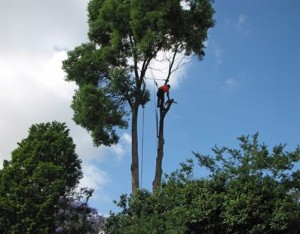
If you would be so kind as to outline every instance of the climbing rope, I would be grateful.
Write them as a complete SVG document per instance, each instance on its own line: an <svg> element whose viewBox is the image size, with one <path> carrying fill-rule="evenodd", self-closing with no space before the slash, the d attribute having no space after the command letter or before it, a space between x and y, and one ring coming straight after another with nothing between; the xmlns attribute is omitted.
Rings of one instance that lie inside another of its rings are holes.
<svg viewBox="0 0 300 234"><path fill-rule="evenodd" d="M157 81L156 80L166 81L166 79L160 78L153 78L145 77L145 79ZM153 74L152 69L151 72L153 77L154 77Z"/></svg>
<svg viewBox="0 0 300 234"><path fill-rule="evenodd" d="M154 99L155 118L156 120L156 135L158 138L158 109L156 105L157 105L156 90L154 85L153 93ZM156 86L157 88L158 86L155 80L154 81L154 82Z"/></svg>
<svg viewBox="0 0 300 234"><path fill-rule="evenodd" d="M153 90L154 102L155 115L156 123L156 138L158 138L158 112L156 104L157 103L156 94L156 87L158 90L158 85L156 81L157 80L166 80L164 79L159 79L155 78L152 70L150 70L151 72L152 78L148 78L148 79L152 79L153 80L155 85L154 86ZM158 143L156 139L157 145Z"/></svg>
<svg viewBox="0 0 300 234"><path fill-rule="evenodd" d="M155 85L154 86L153 90L154 102L155 115L156 123L156 149L158 146L158 109L156 105L157 101L156 94L156 88L158 88L158 84L157 84L156 80L160 80L167 81L164 79L159 79L155 78L152 70L151 69L152 78L146 78L145 76L145 79L149 79L153 80ZM145 108L146 107L142 106L143 110L142 117L142 132L141 149L141 180L140 178L141 184L141 188L143 188L143 169L144 151L144 116Z"/></svg>

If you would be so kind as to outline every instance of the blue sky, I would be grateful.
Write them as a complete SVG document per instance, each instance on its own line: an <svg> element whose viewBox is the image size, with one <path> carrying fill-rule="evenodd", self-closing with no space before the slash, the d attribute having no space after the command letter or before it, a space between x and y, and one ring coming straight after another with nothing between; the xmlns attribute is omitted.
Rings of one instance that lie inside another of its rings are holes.
<svg viewBox="0 0 300 234"><path fill-rule="evenodd" d="M192 151L211 155L211 148L215 145L221 146L238 147L237 136L259 133L259 139L271 148L280 143L287 143L286 150L294 150L300 141L300 2L296 0L283 1L279 0L227 0L214 2L216 26L210 30L204 60L200 61L194 59L171 79L172 88L170 95L179 103L173 105L165 120L165 152L163 164L163 172L170 172L177 169L180 163L193 156ZM130 131L120 132L121 143L111 148L93 148L91 139L85 131L72 122L72 111L69 107L76 85L64 81L61 69L61 61L66 58L66 50L72 50L76 46L87 40L86 9L87 1L67 0L63 2L56 0L47 0L42 3L37 0L30 0L30 4L25 4L20 0L0 0L0 69L0 154L1 160L10 158L10 152L16 147L16 143L27 136L27 131L31 124L55 120L66 122L77 146L77 151L83 162L84 178L81 185L95 187L95 195L90 204L97 208L100 213L107 214L110 209L116 210L112 200L118 200L119 194L131 192L130 169ZM143 187L150 189L153 180L156 150L155 109L153 101L145 107L144 151L143 170ZM18 20L14 17L13 12L20 12ZM153 87L150 82L149 87L153 94Z"/></svg>

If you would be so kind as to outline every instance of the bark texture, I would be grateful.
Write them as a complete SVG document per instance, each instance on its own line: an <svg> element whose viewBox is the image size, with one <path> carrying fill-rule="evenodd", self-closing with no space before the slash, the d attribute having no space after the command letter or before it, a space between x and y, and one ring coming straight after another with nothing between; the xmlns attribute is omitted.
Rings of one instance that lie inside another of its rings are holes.
<svg viewBox="0 0 300 234"><path fill-rule="evenodd" d="M160 107L159 125L158 138L158 144L156 161L155 176L152 185L153 192L157 191L161 183L162 175L163 171L162 168L162 164L164 153L164 142L165 144L164 137L164 122L166 115L174 101L173 99L168 100L165 105Z"/></svg>
<svg viewBox="0 0 300 234"><path fill-rule="evenodd" d="M131 172L132 190L132 194L134 194L137 188L138 189L139 187L139 169L138 150L138 133L137 126L138 112L138 108L133 108L132 111L132 155Z"/></svg>

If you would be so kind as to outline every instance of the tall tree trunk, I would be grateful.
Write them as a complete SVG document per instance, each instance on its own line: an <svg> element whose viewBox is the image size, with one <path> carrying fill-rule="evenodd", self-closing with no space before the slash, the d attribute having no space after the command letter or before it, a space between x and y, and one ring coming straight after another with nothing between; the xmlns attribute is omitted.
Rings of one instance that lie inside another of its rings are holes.
<svg viewBox="0 0 300 234"><path fill-rule="evenodd" d="M165 144L164 137L164 121L165 117L171 106L174 101L173 98L166 103L166 106L161 106L160 109L159 129L158 134L158 145L157 152L156 165L154 181L153 180L152 186L153 192L157 191L161 183L162 174L163 172L162 168L162 164L164 153L164 142Z"/></svg>
<svg viewBox="0 0 300 234"><path fill-rule="evenodd" d="M162 173L162 163L164 152L164 120L165 114L161 107L160 112L159 126L158 137L158 144L157 151L156 164L155 175L154 180L152 184L153 188L153 192L155 192L159 186L161 181Z"/></svg>
<svg viewBox="0 0 300 234"><path fill-rule="evenodd" d="M132 190L132 194L134 194L137 188L138 190L139 186L139 167L138 148L138 131L137 127L138 113L138 107L133 107L132 110L132 127L131 125L132 131L132 157L131 172Z"/></svg>

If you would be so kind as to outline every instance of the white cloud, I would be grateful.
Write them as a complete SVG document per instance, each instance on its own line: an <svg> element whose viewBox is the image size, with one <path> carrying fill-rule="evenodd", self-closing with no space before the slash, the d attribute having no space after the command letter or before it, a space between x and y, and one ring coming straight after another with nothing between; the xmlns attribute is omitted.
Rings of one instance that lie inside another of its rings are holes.
<svg viewBox="0 0 300 234"><path fill-rule="evenodd" d="M227 79L225 82L226 86L228 86L232 87L237 85L237 81L235 79L231 78Z"/></svg>
<svg viewBox="0 0 300 234"><path fill-rule="evenodd" d="M132 141L132 139L131 135L130 135L127 133L125 133L122 137L123 142L128 145L131 145Z"/></svg>
<svg viewBox="0 0 300 234"><path fill-rule="evenodd" d="M132 140L131 135L127 134L129 133L124 133L121 137L118 146L117 144L115 149L114 150L114 145L112 148L118 158L119 159L120 159L126 155L126 153L130 152L130 149Z"/></svg>
<svg viewBox="0 0 300 234"><path fill-rule="evenodd" d="M63 48L71 49L87 39L87 14L86 9L88 0L47 0L43 1L37 0L2 0L0 8L0 112L0 161L10 158L11 151L17 147L17 143L27 136L27 131L32 124L56 120L67 123L75 137L75 142L78 146L79 151L84 148L93 155L97 152L89 143L89 150L81 144L81 139L89 139L88 134L73 123L70 105L73 94L76 87L73 83L64 82L64 74L61 68L61 61L66 58L66 53Z"/></svg>
<svg viewBox="0 0 300 234"><path fill-rule="evenodd" d="M234 77L230 77L226 79L223 86L222 85L222 89L228 92L233 90L237 88L239 86L239 82L238 78Z"/></svg>
<svg viewBox="0 0 300 234"><path fill-rule="evenodd" d="M110 181L106 172L102 170L101 170L96 166L94 164L88 163L87 164L83 164L83 168L82 168L84 176L81 180L79 186L82 187L94 188L96 190L101 190L106 184L110 182Z"/></svg>
<svg viewBox="0 0 300 234"><path fill-rule="evenodd" d="M131 136L125 133L121 136L120 143L111 147L103 147L97 148L93 147L92 140L87 131L75 125L72 119L73 114L70 105L76 86L74 83L69 83L64 81L64 73L61 68L61 61L66 58L66 52L62 51L54 53L50 60L42 61L17 59L13 61L8 60L4 61L0 57L0 68L4 78L0 82L0 140L1 144L0 153L0 159L9 159L11 151L17 147L16 143L27 136L27 131L32 124L56 120L67 123L67 125L71 130L71 134L77 147L76 152L87 161L94 160L104 160L109 155L114 155L120 160L129 150ZM12 69L16 64L20 64L17 69Z"/></svg>
<svg viewBox="0 0 300 234"><path fill-rule="evenodd" d="M46 0L42 1L38 0L29 0L25 1L19 0L2 0L0 10L0 35L1 41L0 46L1 54L7 56L23 55L27 56L29 54L39 54L45 57L52 53L53 47L67 48L71 48L86 40L87 24L87 19L86 8L88 0L66 0L62 1L58 0Z"/></svg>
<svg viewBox="0 0 300 234"><path fill-rule="evenodd" d="M250 31L248 21L248 17L246 15L242 14L241 13L238 17L237 21L235 25L235 28L240 32L245 35L249 35Z"/></svg>
<svg viewBox="0 0 300 234"><path fill-rule="evenodd" d="M97 166L97 162L100 163L108 158L114 157L119 163L123 158L126 154L127 156L130 151L131 143L131 137L128 133L124 133L120 138L119 143L110 147L103 146L98 148L93 149L97 149L97 154L86 155L86 148L84 151L84 158L82 166L83 175L84 175L80 182L80 187L86 187L94 189L94 194L91 201L97 201L101 200L102 201L112 203L111 199L106 195L104 191L105 185L112 183L106 171L102 170ZM85 140L91 141L90 136ZM86 143L82 144L87 146L89 142L84 142Z"/></svg>
<svg viewBox="0 0 300 234"><path fill-rule="evenodd" d="M100 200L106 202L112 202L110 198L106 195L105 196L104 189L105 185L106 185L111 182L106 172L100 169L95 165L91 163L85 163L87 164L83 164L82 168L83 174L84 175L79 184L79 188L91 188L95 190L91 199L94 201Z"/></svg>
<svg viewBox="0 0 300 234"><path fill-rule="evenodd" d="M223 63L223 61L222 56L223 52L222 50L218 48L214 48L214 53L216 64L219 65Z"/></svg>
<svg viewBox="0 0 300 234"><path fill-rule="evenodd" d="M98 149L100 150L103 161L104 160L108 157L113 157L118 161L120 162L124 156L130 153L131 141L131 135L127 134L129 133L126 133L122 134L118 143L109 147L103 146L99 147Z"/></svg>
<svg viewBox="0 0 300 234"><path fill-rule="evenodd" d="M218 65L216 66L223 64L223 51L220 47L216 41L212 40L214 41L210 41L209 46L211 49L213 53L213 56L215 61L215 65Z"/></svg>
<svg viewBox="0 0 300 234"><path fill-rule="evenodd" d="M4 57L0 57L0 68L1 72L0 91L0 143L1 141L0 155L1 159L7 158L12 150L16 147L16 143L26 136L28 129L31 125L36 123L56 120L64 122L70 122L71 116L71 111L69 107L71 98L73 94L75 86L74 84L66 83L63 79L64 75L61 69L61 61L65 55L62 52L54 54L49 60L38 60L37 58L28 56L29 59L21 57L17 57L13 60Z"/></svg>
<svg viewBox="0 0 300 234"><path fill-rule="evenodd" d="M66 53L62 48L72 48L87 39L87 14L86 10L87 0L67 0L63 1L53 0L40 1L36 0L23 1L19 0L1 1L0 16L1 29L0 34L0 78L0 160L9 159L11 151L17 147L17 143L27 136L27 131L32 124L56 120L67 123L79 151L88 155L96 155L99 150L94 148L91 140L86 131L75 125L72 120L72 112L70 105L76 86L72 83L64 82L64 74L61 68L61 61L66 58Z"/></svg>
<svg viewBox="0 0 300 234"><path fill-rule="evenodd" d="M238 18L237 27L239 30L242 30L244 25L245 25L245 23L247 19L247 17L245 15L241 14L240 14Z"/></svg>
<svg viewBox="0 0 300 234"><path fill-rule="evenodd" d="M149 67L148 71L146 72L147 84L151 86L154 84L153 79L155 79L159 86L163 84L164 84L169 72L169 66L170 62L172 59L173 53L169 52L159 52L155 60L152 60ZM172 70L173 71L174 71L171 75L169 82L173 90L173 88L177 88L186 77L186 72L188 68L191 61L191 57L187 57L182 54L178 54L176 57Z"/></svg>
<svg viewBox="0 0 300 234"><path fill-rule="evenodd" d="M241 13L233 19L229 18L224 20L224 23L225 27L231 30L233 29L234 30L247 36L248 35L249 35L251 31L250 30L248 17L244 14Z"/></svg>

